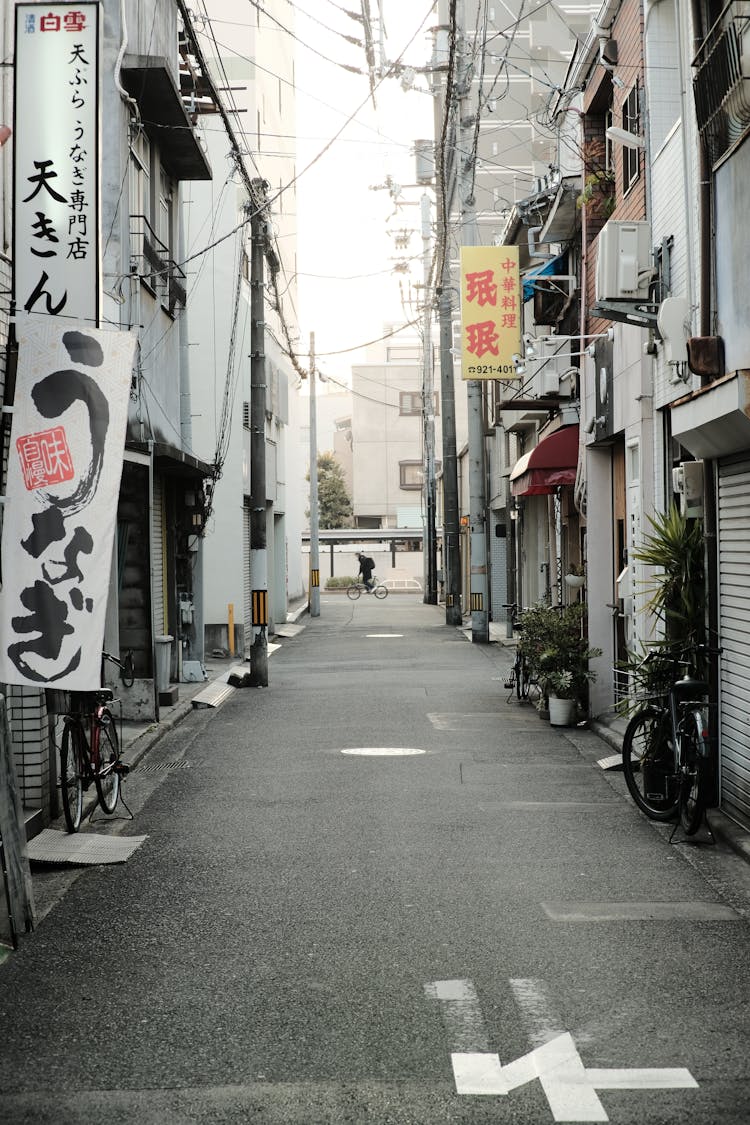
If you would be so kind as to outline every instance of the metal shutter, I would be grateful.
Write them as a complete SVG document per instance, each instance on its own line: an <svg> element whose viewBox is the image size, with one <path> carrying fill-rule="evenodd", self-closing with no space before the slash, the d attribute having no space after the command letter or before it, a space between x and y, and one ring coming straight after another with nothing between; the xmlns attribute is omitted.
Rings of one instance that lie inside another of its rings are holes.
<svg viewBox="0 0 750 1125"><path fill-rule="evenodd" d="M152 537L153 609L153 627L156 636L167 633L165 582L165 530L163 480L158 475L153 475Z"/></svg>
<svg viewBox="0 0 750 1125"><path fill-rule="evenodd" d="M730 459L719 463L719 596L720 634L722 647L720 695L721 729L720 776L722 809L750 828L750 481L750 460Z"/></svg>

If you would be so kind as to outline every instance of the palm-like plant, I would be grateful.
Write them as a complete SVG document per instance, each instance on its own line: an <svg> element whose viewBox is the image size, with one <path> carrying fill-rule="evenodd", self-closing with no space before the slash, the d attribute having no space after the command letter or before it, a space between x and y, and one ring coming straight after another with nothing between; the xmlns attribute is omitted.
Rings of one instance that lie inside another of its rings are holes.
<svg viewBox="0 0 750 1125"><path fill-rule="evenodd" d="M700 519L687 519L673 502L666 511L649 518L652 531L645 535L643 545L633 553L636 560L658 568L646 587L649 597L648 606L663 623L667 641L674 646L688 646L703 643L705 639L705 623L706 603L703 524Z"/></svg>

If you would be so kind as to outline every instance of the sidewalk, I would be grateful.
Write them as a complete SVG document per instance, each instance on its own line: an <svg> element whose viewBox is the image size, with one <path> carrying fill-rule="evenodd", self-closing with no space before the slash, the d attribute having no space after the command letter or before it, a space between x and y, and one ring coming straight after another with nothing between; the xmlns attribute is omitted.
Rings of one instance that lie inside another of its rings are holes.
<svg viewBox="0 0 750 1125"><path fill-rule="evenodd" d="M750 832L729 817L718 808L709 808L706 812L706 820L712 836L719 842L730 848L746 862L750 863ZM589 721L588 728L610 747L614 754L621 755L623 740L628 721L626 717L614 713L609 715L599 716ZM506 647L513 647L517 643L515 638L508 638L506 625L490 622L490 642ZM471 623L460 627L467 639L471 640Z"/></svg>

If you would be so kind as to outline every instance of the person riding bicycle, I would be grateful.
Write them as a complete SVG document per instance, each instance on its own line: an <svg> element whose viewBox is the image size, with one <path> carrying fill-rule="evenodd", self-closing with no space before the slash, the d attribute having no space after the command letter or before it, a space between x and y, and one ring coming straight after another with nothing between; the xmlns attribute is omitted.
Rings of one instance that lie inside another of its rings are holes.
<svg viewBox="0 0 750 1125"><path fill-rule="evenodd" d="M370 593L374 584L372 576L375 564L373 560L359 551L357 557L359 561L359 573L368 593Z"/></svg>

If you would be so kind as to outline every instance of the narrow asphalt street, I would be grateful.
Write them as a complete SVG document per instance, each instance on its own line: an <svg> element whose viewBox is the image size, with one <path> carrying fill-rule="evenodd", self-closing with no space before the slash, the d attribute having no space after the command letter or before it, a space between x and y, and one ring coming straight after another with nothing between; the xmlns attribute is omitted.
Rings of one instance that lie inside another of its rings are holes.
<svg viewBox="0 0 750 1125"><path fill-rule="evenodd" d="M612 1122L622 1125L745 1125L750 1119L748 968L750 960L750 867L705 834L692 842L646 820L629 800L622 776L596 764L612 750L591 730L551 728L531 706L508 702L503 682L511 656L501 645L475 646L416 596L391 596L385 602L322 595L320 616L282 644L269 661L269 688L237 690L216 710L195 710L156 744L129 776L124 793L135 820L94 821L90 829L147 837L123 865L34 870L41 923L0 967L0 1121L11 1123L264 1123L275 1125Z"/></svg>

